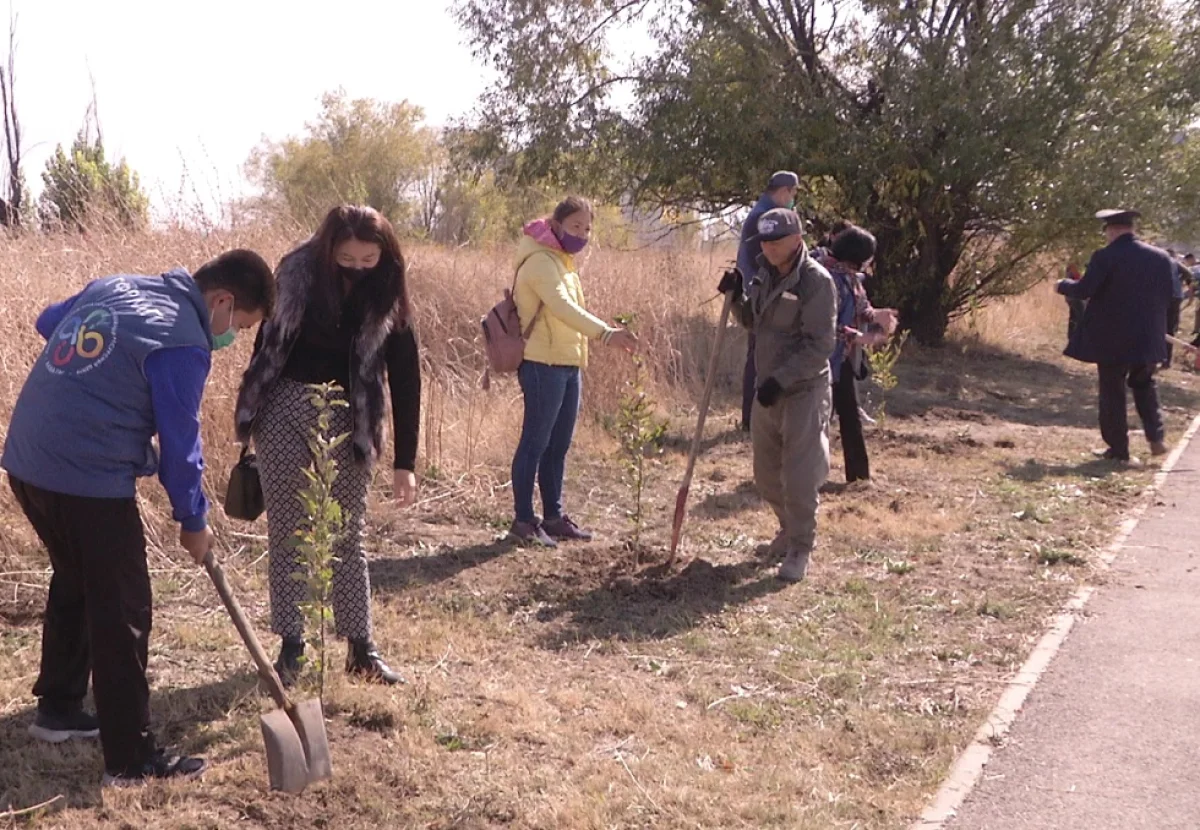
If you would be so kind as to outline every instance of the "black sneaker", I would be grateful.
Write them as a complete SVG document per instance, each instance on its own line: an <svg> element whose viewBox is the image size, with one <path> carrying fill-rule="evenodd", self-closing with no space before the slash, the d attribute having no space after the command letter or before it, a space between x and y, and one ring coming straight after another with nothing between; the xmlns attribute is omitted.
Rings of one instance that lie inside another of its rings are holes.
<svg viewBox="0 0 1200 830"><path fill-rule="evenodd" d="M306 644L301 639L283 638L280 653L274 667L284 687L289 688L295 684L302 670L302 660Z"/></svg>
<svg viewBox="0 0 1200 830"><path fill-rule="evenodd" d="M92 739L99 737L99 724L96 717L85 712L80 708L74 708L61 712L55 712L39 707L34 722L28 729L29 734L36 739L54 744L62 743L73 738Z"/></svg>
<svg viewBox="0 0 1200 830"><path fill-rule="evenodd" d="M207 768L207 762L202 758L176 755L159 748L146 762L141 769L135 772L114 773L106 772L102 780L102 787L136 787L156 779L164 780L171 779L186 781L194 780L200 777Z"/></svg>
<svg viewBox="0 0 1200 830"><path fill-rule="evenodd" d="M347 658L346 669L347 674L359 676L370 681L382 683L386 685L393 685L405 682L404 678L388 666L373 643L369 641L350 641Z"/></svg>

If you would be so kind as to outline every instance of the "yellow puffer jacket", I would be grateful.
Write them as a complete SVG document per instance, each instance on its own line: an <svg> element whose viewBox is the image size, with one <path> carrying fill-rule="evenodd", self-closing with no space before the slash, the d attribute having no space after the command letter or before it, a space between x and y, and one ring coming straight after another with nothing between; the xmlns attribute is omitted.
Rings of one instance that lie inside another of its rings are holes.
<svg viewBox="0 0 1200 830"><path fill-rule="evenodd" d="M525 345L524 359L550 365L586 367L588 356L588 339L601 337L614 329L585 309L582 286L571 256L538 241L534 235L547 239L540 231L549 232L543 223L535 222L528 226L518 248L516 286L514 294L523 332L527 330L541 303L542 308Z"/></svg>

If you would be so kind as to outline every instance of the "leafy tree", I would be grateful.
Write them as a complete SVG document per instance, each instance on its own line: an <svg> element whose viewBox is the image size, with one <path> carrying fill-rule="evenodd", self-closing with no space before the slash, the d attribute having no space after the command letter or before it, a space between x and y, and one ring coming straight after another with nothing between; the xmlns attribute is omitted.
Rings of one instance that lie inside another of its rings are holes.
<svg viewBox="0 0 1200 830"><path fill-rule="evenodd" d="M368 99L351 99L341 90L323 95L321 112L315 121L306 125L304 135L277 142L265 141L253 151L247 165L247 176L262 189L265 204L307 226L315 225L334 205L345 203L366 204L376 208L400 228L418 218L416 206L430 170L438 162L436 133L423 125L423 110L407 102L386 103Z"/></svg>
<svg viewBox="0 0 1200 830"><path fill-rule="evenodd" d="M550 214L558 195L537 185L525 186L506 181L489 170L477 177L451 171L444 180L442 206L433 237L439 243L451 245L480 244L487 245L517 239L525 223L539 216Z"/></svg>
<svg viewBox="0 0 1200 830"><path fill-rule="evenodd" d="M476 158L520 157L523 179L566 177L612 199L631 192L639 202L716 211L747 202L773 168L799 169L806 178L808 211L826 223L837 214L863 223L878 236L882 302L900 307L903 322L922 343L939 343L951 319L988 298L1020 290L1033 255L1096 231L1090 216L1100 206L1133 202L1152 215L1162 195L1172 136L1200 115L1200 31L1190 22L1200 18L1199 0L673 0L459 0L458 8L477 50L501 78L481 103L473 149ZM620 61L614 36L633 27L648 31L656 44L648 55Z"/></svg>
<svg viewBox="0 0 1200 830"><path fill-rule="evenodd" d="M38 206L39 220L45 230L70 229L80 231L110 222L131 229L144 226L148 221L149 200L141 187L139 178L123 158L114 164L107 160L99 129L92 138L90 119L77 136L68 154L60 144L48 162L42 176L44 187Z"/></svg>

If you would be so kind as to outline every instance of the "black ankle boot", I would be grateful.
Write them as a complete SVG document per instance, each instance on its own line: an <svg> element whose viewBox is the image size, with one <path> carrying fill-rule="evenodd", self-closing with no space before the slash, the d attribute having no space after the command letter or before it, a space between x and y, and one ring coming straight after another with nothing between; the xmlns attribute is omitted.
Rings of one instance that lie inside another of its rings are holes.
<svg viewBox="0 0 1200 830"><path fill-rule="evenodd" d="M276 670L284 687L289 688L294 685L302 670L302 660L305 648L305 644L302 639L294 638L283 638L280 653L275 665Z"/></svg>
<svg viewBox="0 0 1200 830"><path fill-rule="evenodd" d="M360 676L370 681L378 682L388 685L393 685L405 682L404 678L388 666L373 643L368 640L350 640L349 644L346 667L347 674Z"/></svg>

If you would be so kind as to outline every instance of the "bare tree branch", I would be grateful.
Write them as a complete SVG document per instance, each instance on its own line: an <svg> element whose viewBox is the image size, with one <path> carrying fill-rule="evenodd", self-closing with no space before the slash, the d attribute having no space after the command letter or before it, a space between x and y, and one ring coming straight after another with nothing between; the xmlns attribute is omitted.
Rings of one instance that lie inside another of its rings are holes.
<svg viewBox="0 0 1200 830"><path fill-rule="evenodd" d="M0 223L18 228L21 224L24 207L24 183L21 170L22 150L22 138L15 97L15 62L17 19L15 12L10 12L10 18L7 69L0 68L0 104L3 108L5 142L8 165L8 199L0 217Z"/></svg>

